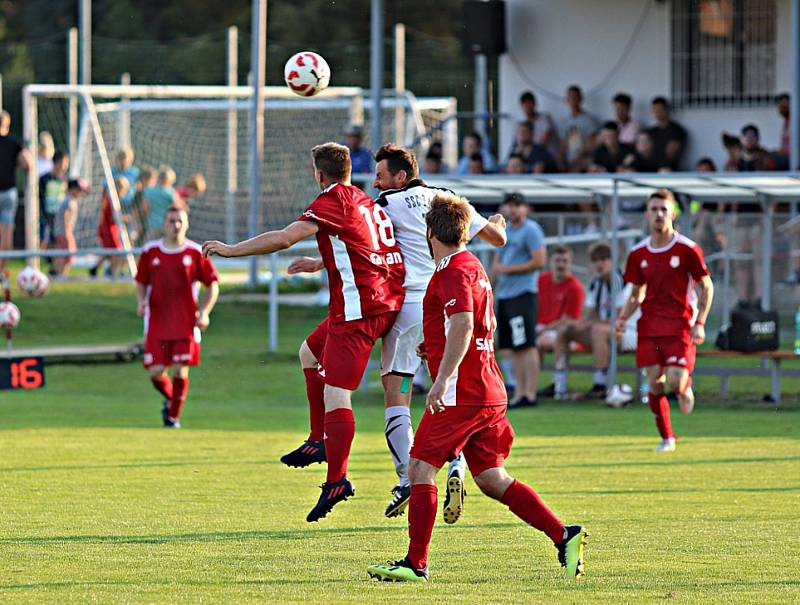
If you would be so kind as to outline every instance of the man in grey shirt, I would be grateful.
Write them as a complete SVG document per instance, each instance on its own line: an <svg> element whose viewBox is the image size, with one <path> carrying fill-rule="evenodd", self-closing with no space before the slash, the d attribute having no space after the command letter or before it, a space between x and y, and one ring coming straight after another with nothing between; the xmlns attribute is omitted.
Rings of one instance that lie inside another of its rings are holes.
<svg viewBox="0 0 800 605"><path fill-rule="evenodd" d="M503 201L507 208L509 221L506 227L507 245L495 255L492 271L496 279L494 293L498 303L497 319L498 325L498 347L505 355L510 349L516 385L514 397L509 404L509 408L536 405L536 389L539 371L539 357L536 348L536 336L537 272L545 264L546 254L543 230L538 223L528 218L528 205L520 194L511 194Z"/></svg>
<svg viewBox="0 0 800 605"><path fill-rule="evenodd" d="M582 106L583 100L582 90L576 85L572 85L567 88L566 103L569 108L569 115L562 124L561 141L561 156L562 164L568 172L585 172L589 165L595 146L595 140L596 134L599 129L599 122L590 114L585 111Z"/></svg>

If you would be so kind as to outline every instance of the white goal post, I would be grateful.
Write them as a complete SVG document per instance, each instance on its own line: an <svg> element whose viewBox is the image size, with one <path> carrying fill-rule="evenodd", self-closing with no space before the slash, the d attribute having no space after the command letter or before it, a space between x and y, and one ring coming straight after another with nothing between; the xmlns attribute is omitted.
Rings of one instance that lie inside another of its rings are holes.
<svg viewBox="0 0 800 605"><path fill-rule="evenodd" d="M205 193L190 201L190 237L197 240L223 238L229 241L247 237L249 162L244 160L250 135L248 119L253 91L250 86L80 85L30 84L23 89L23 135L35 158L40 130L50 130L59 148L72 151L69 176L86 178L93 191L80 203L75 235L79 256L102 256L96 232L102 195L107 190L122 242L124 252L132 276L135 270L133 252L144 236L156 236L155 227L146 228L132 219L130 200L118 200L112 177L116 152L125 145L133 148L137 167L172 167L178 178L177 185L196 174L203 174L208 187ZM283 86L265 86L265 148L262 187L257 203L260 227L268 229L292 220L316 193L309 171L309 149L327 140L341 140L348 123L368 123L370 105L358 87L332 87L312 98L300 98ZM456 112L454 98L416 99L412 93L387 91L383 101L386 139L414 147L418 154L425 151L430 127ZM39 238L39 177L34 166L27 181L25 212L25 251L31 263L41 255ZM456 133L445 130L445 149L456 149ZM365 147L375 149L366 133ZM80 106L80 120L76 117L75 104ZM391 119L402 112L403 120ZM51 255L63 253L52 249Z"/></svg>

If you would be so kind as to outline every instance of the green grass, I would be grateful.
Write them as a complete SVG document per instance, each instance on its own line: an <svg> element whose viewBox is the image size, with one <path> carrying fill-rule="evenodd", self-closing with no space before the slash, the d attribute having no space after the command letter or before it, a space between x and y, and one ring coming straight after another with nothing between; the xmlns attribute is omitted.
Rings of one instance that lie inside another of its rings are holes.
<svg viewBox="0 0 800 605"><path fill-rule="evenodd" d="M354 397L358 428L349 472L358 494L316 525L303 521L325 476L322 465L300 470L283 468L277 458L305 437L307 412L294 350L321 312L313 309L282 309L280 353L265 353L267 317L264 305L220 303L204 341L204 364L194 370L181 432L160 429L159 401L139 364L65 365L47 367L47 389L25 393L0 392L0 602L53 603L428 602L785 603L800 601L794 537L800 491L800 418L796 406L722 405L713 400L713 380L702 386L696 412L688 418L675 413L674 424L681 439L675 455L655 455L657 438L650 413L639 404L617 412L592 403L552 403L510 413L518 437L507 466L511 474L535 487L562 519L586 524L591 533L585 579L568 583L560 575L553 548L542 534L522 523L503 506L480 495L469 479L466 514L456 526L436 525L431 552L432 583L422 586L369 582L365 566L403 556L407 543L406 520L388 520L382 515L394 477L382 432L383 414L380 393L375 389ZM132 340L141 332L130 285L56 285L44 300L19 300L24 315L16 340L18 346Z"/></svg>

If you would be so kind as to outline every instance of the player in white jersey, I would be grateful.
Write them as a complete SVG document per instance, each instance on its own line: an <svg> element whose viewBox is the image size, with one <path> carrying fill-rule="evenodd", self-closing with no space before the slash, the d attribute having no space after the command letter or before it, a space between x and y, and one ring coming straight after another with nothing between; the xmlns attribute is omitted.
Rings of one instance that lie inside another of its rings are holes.
<svg viewBox="0 0 800 605"><path fill-rule="evenodd" d="M412 379L421 362L417 354L417 347L422 340L422 300L435 267L428 243L425 215L435 194L443 189L428 186L420 180L416 156L409 150L390 143L380 148L375 156L376 176L373 186L381 192L376 203L382 207L393 223L395 237L404 259L406 272L404 304L391 331L382 340L381 362L385 404L385 435L398 477L398 483L392 489L393 496L385 512L386 516L393 517L402 514L407 506L410 495L407 467L413 435L410 412ZM463 487L464 469L463 460L459 457L452 463L448 473L448 486L445 504L445 521L451 524L458 519L463 503ZM506 241L504 217L498 214L485 220L472 208L469 238L477 236L494 246L504 246ZM289 268L289 273L318 270L318 260L305 258L295 260Z"/></svg>

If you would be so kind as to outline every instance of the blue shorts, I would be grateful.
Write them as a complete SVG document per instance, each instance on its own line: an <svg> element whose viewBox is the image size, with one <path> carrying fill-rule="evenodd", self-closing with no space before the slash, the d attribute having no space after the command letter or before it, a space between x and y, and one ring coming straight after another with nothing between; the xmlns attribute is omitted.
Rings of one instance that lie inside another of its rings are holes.
<svg viewBox="0 0 800 605"><path fill-rule="evenodd" d="M15 187L4 191L0 191L0 224L11 225L15 224L18 201L18 192Z"/></svg>

